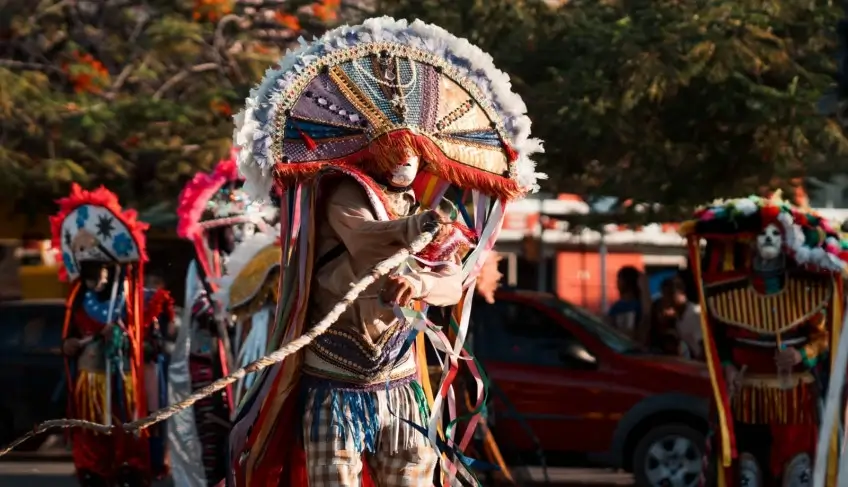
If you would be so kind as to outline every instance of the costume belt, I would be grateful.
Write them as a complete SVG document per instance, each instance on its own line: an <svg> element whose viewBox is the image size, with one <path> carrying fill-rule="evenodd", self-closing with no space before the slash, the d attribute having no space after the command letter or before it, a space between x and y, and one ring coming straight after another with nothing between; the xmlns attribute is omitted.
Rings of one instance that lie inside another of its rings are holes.
<svg viewBox="0 0 848 487"><path fill-rule="evenodd" d="M781 382L778 376L770 374L746 374L742 379L742 383L738 393L734 397L731 405L734 419L743 423L756 424L781 424L814 425L818 420L814 399L809 389L814 381L813 375L808 372L793 372L788 379L789 383Z"/></svg>
<svg viewBox="0 0 848 487"><path fill-rule="evenodd" d="M338 382L349 383L355 388L366 388L377 387L384 388L387 381L399 381L417 373L417 366L414 353L408 352L405 357L392 366L392 361L386 369L367 376L353 371L356 367L350 367L346 360L339 357L335 363L327 360L310 348L305 351L303 367L304 372L312 376Z"/></svg>

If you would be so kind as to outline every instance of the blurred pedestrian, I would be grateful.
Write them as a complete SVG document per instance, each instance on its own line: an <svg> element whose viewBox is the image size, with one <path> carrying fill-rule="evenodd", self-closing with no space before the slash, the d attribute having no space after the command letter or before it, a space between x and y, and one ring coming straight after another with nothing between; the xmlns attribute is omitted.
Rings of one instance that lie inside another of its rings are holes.
<svg viewBox="0 0 848 487"><path fill-rule="evenodd" d="M624 266L617 272L617 283L619 298L611 307L608 312L608 323L641 344L645 342L648 322L646 313L650 305L650 299L646 275L633 266Z"/></svg>
<svg viewBox="0 0 848 487"><path fill-rule="evenodd" d="M663 281L661 285L661 296L652 305L650 329L650 343L651 347L665 354L682 356L693 359L701 359L703 351L699 307L690 301L687 297L685 284L681 278L676 276Z"/></svg>
<svg viewBox="0 0 848 487"><path fill-rule="evenodd" d="M651 310L649 338L649 344L650 348L660 353L667 355L677 355L679 352L679 340L676 329L676 317L673 302L673 282L671 278L667 278L662 281L660 289L660 296L652 303Z"/></svg>
<svg viewBox="0 0 848 487"><path fill-rule="evenodd" d="M688 299L686 285L680 277L676 277L671 280L671 301L675 314L675 327L680 343L682 356L695 360L701 360L703 356L703 337L701 327L700 307Z"/></svg>

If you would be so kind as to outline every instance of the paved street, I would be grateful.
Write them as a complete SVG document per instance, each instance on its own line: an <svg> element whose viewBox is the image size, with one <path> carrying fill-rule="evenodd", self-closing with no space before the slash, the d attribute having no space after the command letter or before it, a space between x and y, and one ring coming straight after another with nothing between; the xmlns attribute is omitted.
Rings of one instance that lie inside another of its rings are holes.
<svg viewBox="0 0 848 487"><path fill-rule="evenodd" d="M20 461L0 462L0 484L4 487L76 487L76 483L72 477L73 467L71 463L65 460L55 461L45 461L41 460L33 461ZM156 485L155 487L173 487L169 482Z"/></svg>
<svg viewBox="0 0 848 487"><path fill-rule="evenodd" d="M72 465L65 460L46 461L42 459L36 460L23 460L0 462L0 486L7 487L76 487L72 477ZM540 469L531 469L527 472L528 478L535 482L529 485L567 486L572 487L582 486L605 487L632 485L632 480L630 476L601 470L579 469L553 469L549 471L550 484L543 484L544 477ZM157 485L156 487L173 487L170 482Z"/></svg>

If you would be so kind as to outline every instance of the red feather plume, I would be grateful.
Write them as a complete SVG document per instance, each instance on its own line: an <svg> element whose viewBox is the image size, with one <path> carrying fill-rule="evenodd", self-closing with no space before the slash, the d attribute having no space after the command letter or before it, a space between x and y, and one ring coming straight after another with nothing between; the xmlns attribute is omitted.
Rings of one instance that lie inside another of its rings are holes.
<svg viewBox="0 0 848 487"><path fill-rule="evenodd" d="M196 238L202 230L200 222L206 209L207 203L225 184L242 179L239 174L236 159L236 149L230 151L230 158L219 161L211 173L199 172L187 183L179 195L177 211L178 219L177 233L181 238L190 239Z"/></svg>

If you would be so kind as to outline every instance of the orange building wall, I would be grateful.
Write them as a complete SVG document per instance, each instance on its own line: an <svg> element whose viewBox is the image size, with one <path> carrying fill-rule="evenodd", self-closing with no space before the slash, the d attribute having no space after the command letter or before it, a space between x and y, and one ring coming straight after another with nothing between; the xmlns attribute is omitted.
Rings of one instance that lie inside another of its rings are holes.
<svg viewBox="0 0 848 487"><path fill-rule="evenodd" d="M602 283L601 274L600 255L595 252L558 252L556 259L556 288L558 296L562 299L596 312L601 312L601 291ZM644 271L643 255L635 253L608 253L606 257L606 301L608 306L618 298L618 293L616 285L616 274L621 267L629 265Z"/></svg>

